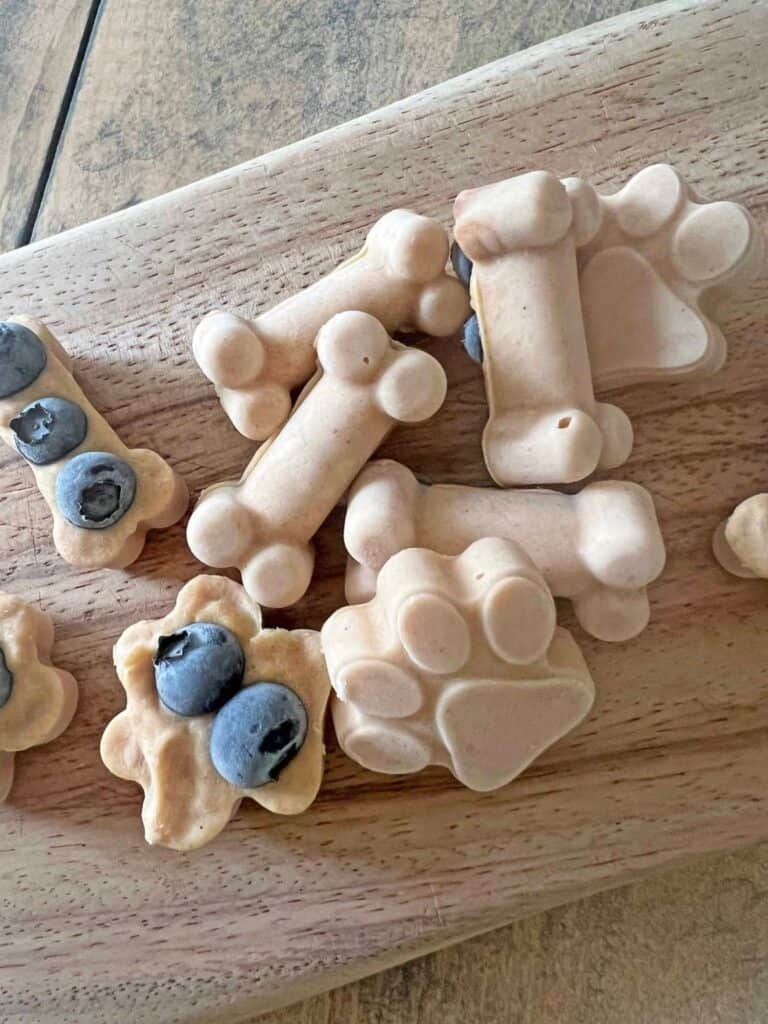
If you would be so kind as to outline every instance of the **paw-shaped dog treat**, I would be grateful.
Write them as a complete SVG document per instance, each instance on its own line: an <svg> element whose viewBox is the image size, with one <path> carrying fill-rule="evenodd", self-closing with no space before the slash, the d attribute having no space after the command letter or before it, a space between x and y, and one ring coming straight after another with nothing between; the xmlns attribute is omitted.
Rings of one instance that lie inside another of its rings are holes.
<svg viewBox="0 0 768 1024"><path fill-rule="evenodd" d="M332 702L334 725L342 748L354 760L370 770L395 774L415 772L433 763L447 767L464 785L479 791L493 790L517 777L537 756L583 720L594 700L594 685L580 651L567 631L556 628L554 600L543 579L518 544L486 537L453 558L415 547L396 554L380 572L376 597L369 604L339 609L322 628L322 644L336 697Z"/></svg>
<svg viewBox="0 0 768 1024"><path fill-rule="evenodd" d="M768 494L760 493L743 500L728 518L720 524L713 538L713 550L716 558L725 569L734 575L746 578L768 578Z"/></svg>
<svg viewBox="0 0 768 1024"><path fill-rule="evenodd" d="M595 386L613 386L660 379L678 379L705 376L719 370L726 356L726 342L713 318L717 302L729 291L755 275L761 263L763 246L758 228L745 208L733 202L702 202L670 165L658 164L638 172L616 195L600 196L580 179L568 179L563 183L573 199L580 195L599 204L600 229L578 250L582 309Z"/></svg>
<svg viewBox="0 0 768 1024"><path fill-rule="evenodd" d="M198 848L217 836L236 812L242 799L249 798L276 814L298 814L314 801L321 783L323 767L323 723L330 687L317 631L261 629L261 612L238 584L219 576L199 576L181 588L173 611L161 620L139 622L125 631L114 648L115 665L127 699L126 709L109 724L101 740L101 757L114 775L138 783L145 792L142 813L146 842L183 850Z"/></svg>
<svg viewBox="0 0 768 1024"><path fill-rule="evenodd" d="M390 459L370 463L359 476L349 494L344 532L345 545L351 557L348 564L346 589L349 602L367 601L375 594L377 574L392 556L405 548L426 546L443 555L456 555L482 537L500 537L518 543L535 563L555 596L570 598L583 629L602 640L624 641L638 634L648 623L649 609L646 586L659 575L665 563L665 550L652 499L646 490L633 483L610 481L588 484L580 493L571 495L545 490L503 490L455 485L422 485L408 468Z"/></svg>
<svg viewBox="0 0 768 1024"><path fill-rule="evenodd" d="M499 485L576 482L599 468L613 468L627 460L632 446L632 427L625 414L615 406L595 402L579 294L575 248L598 230L597 203L583 202L580 193L571 198L557 178L547 172L535 172L460 194L455 201L455 236L464 256L472 261L470 297L478 322L470 320L464 331L480 338L489 416L483 435L483 450L488 471ZM466 265L454 254L460 275L466 276Z"/></svg>
<svg viewBox="0 0 768 1024"><path fill-rule="evenodd" d="M170 526L180 518L189 502L186 485L159 455L146 449L128 449L85 396L72 375L68 356L45 324L24 316L0 323L0 435L9 446L15 448L29 464L53 515L55 547L66 561L83 568L124 567L140 556L148 529Z"/></svg>
<svg viewBox="0 0 768 1024"><path fill-rule="evenodd" d="M446 377L439 363L423 351L395 344L378 321L363 312L344 312L332 318L321 330L316 345L321 370L300 398L292 414L278 434L258 450L239 483L219 483L205 491L188 524L187 540L194 555L210 567L238 567L249 595L261 605L281 608L299 601L309 585L315 560L310 540L368 459L396 423L412 423L429 418L441 406L446 390Z"/></svg>
<svg viewBox="0 0 768 1024"><path fill-rule="evenodd" d="M48 616L14 596L0 592L0 802L6 798L13 783L14 753L49 742L63 733L74 715L78 694L77 684L72 675L53 666L50 659L54 638L53 624Z"/></svg>
<svg viewBox="0 0 768 1024"><path fill-rule="evenodd" d="M449 251L446 233L438 222L403 209L387 213L371 229L362 250L327 276L249 322L230 313L214 312L203 320L193 335L194 354L203 372L214 383L227 415L242 434L257 441L271 436L287 418L291 406L290 391L313 376L316 366L315 339L322 325L338 313L350 310L366 311L380 321L388 332L415 330L441 337L455 332L469 313L466 288L444 272Z"/></svg>

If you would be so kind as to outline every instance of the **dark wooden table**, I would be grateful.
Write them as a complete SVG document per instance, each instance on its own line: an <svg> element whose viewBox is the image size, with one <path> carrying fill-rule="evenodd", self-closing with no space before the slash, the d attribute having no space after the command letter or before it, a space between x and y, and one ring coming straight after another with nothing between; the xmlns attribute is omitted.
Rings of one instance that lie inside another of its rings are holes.
<svg viewBox="0 0 768 1024"><path fill-rule="evenodd" d="M140 201L345 120L498 57L592 21L645 5L627 0L326 0L0 0L0 119L5 144L0 148L0 251L10 249ZM264 1018L272 1024L451 1024L652 1024L758 1024L768 1005L768 850L758 849L745 854L714 859L644 883L555 910Z"/></svg>

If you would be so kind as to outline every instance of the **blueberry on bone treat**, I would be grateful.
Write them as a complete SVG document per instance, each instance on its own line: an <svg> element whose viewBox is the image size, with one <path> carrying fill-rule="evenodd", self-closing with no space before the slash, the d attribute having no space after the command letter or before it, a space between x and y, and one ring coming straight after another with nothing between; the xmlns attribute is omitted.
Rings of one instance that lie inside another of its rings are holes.
<svg viewBox="0 0 768 1024"><path fill-rule="evenodd" d="M36 465L44 465L59 460L80 445L87 434L88 424L86 415L80 407L71 401L57 397L44 397L26 406L9 424L16 437L16 448L27 461Z"/></svg>
<svg viewBox="0 0 768 1024"><path fill-rule="evenodd" d="M132 505L136 491L136 476L130 465L118 457L105 452L84 452L74 458L63 467L56 480L56 500L63 517L75 527L92 530L106 529L120 520Z"/></svg>
<svg viewBox="0 0 768 1024"><path fill-rule="evenodd" d="M223 707L214 720L210 740L210 753L213 764L219 774L233 785L246 789L253 789L278 780L281 772L300 750L305 740L308 726L308 718L305 706L293 691L280 683L260 682L243 688Z"/></svg>
<svg viewBox="0 0 768 1024"><path fill-rule="evenodd" d="M45 348L34 332L20 324L12 322L0 322L0 398L6 398L24 389L34 382L46 366L47 358Z"/></svg>
<svg viewBox="0 0 768 1024"><path fill-rule="evenodd" d="M13 687L13 675L7 665L2 648L0 648L0 709L6 704L11 695Z"/></svg>
<svg viewBox="0 0 768 1024"><path fill-rule="evenodd" d="M468 318L463 327L463 332L462 343L469 357L475 362L482 365L483 361L483 352L478 317L474 314Z"/></svg>
<svg viewBox="0 0 768 1024"><path fill-rule="evenodd" d="M160 637L154 662L156 688L161 701L169 710L185 717L204 715L218 710L235 694L242 684L245 662L243 649L234 634L223 626L204 622L194 622L169 635Z"/></svg>
<svg viewBox="0 0 768 1024"><path fill-rule="evenodd" d="M473 265L472 262L466 255L456 241L451 244L450 256L452 265L457 277L465 286L469 285Z"/></svg>

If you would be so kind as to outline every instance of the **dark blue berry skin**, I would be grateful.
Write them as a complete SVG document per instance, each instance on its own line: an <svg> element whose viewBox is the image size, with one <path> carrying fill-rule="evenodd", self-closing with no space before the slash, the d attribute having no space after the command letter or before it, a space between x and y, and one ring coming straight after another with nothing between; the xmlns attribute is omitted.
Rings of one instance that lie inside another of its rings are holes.
<svg viewBox="0 0 768 1024"><path fill-rule="evenodd" d="M24 389L34 382L46 366L47 358L45 347L34 332L20 324L9 322L0 322L0 399L10 396Z"/></svg>
<svg viewBox="0 0 768 1024"><path fill-rule="evenodd" d="M44 397L26 406L9 424L16 437L16 448L27 461L36 465L44 465L57 461L80 445L85 438L88 427L87 416L79 406L69 400L57 397Z"/></svg>
<svg viewBox="0 0 768 1024"><path fill-rule="evenodd" d="M156 686L161 702L172 712L187 717L209 714L219 709L239 690L243 680L245 661L243 649L234 634L223 626L204 622L194 622L168 636L160 636L154 661Z"/></svg>
<svg viewBox="0 0 768 1024"><path fill-rule="evenodd" d="M469 285L473 263L466 255L455 240L452 244L450 253L452 265L457 277L465 286Z"/></svg>
<svg viewBox="0 0 768 1024"><path fill-rule="evenodd" d="M214 720L210 738L210 755L215 768L222 777L239 788L253 789L278 780L281 772L300 750L305 740L308 727L307 709L294 691L282 684L273 682L259 682L241 689L218 713Z"/></svg>
<svg viewBox="0 0 768 1024"><path fill-rule="evenodd" d="M119 521L132 505L136 490L136 477L132 468L123 460L114 455L101 452L83 452L65 464L58 475L56 482L56 500L63 517L75 527L92 530L106 529Z"/></svg>
<svg viewBox="0 0 768 1024"><path fill-rule="evenodd" d="M0 710L6 704L10 697L13 689L13 676L10 670L7 666L2 648L0 648Z"/></svg>
<svg viewBox="0 0 768 1024"><path fill-rule="evenodd" d="M483 364L483 351L478 318L476 314L472 314L464 324L463 331L462 343L467 353L473 361L479 364Z"/></svg>

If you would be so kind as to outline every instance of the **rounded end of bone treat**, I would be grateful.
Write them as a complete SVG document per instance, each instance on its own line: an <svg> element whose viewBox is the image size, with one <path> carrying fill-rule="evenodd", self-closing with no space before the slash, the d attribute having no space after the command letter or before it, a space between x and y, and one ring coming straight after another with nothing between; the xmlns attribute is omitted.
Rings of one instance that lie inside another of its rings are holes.
<svg viewBox="0 0 768 1024"><path fill-rule="evenodd" d="M738 505L726 522L722 530L721 538L715 550L715 554L723 567L733 574L747 578L753 576L764 578L768 577L768 494L762 493L747 498Z"/></svg>
<svg viewBox="0 0 768 1024"><path fill-rule="evenodd" d="M238 566L252 544L252 523L250 513L235 500L231 488L221 488L221 493L215 491L203 497L191 514L187 527L187 543L193 555L208 566L220 568Z"/></svg>
<svg viewBox="0 0 768 1024"><path fill-rule="evenodd" d="M397 619L397 631L404 649L413 663L425 671L441 675L459 671L468 659L471 648L471 639L468 626L460 612L445 598L431 593L418 593L405 599L398 610Z"/></svg>
<svg viewBox="0 0 768 1024"><path fill-rule="evenodd" d="M602 204L599 196L595 189L587 182L577 177L563 179L562 184L565 189L571 203L572 213L572 230L575 246L580 247L586 245L597 235L602 223Z"/></svg>
<svg viewBox="0 0 768 1024"><path fill-rule="evenodd" d="M735 554L727 540L726 536L727 518L718 525L712 539L712 549L714 556L722 568L730 574L740 578L749 579L759 578L752 570L742 564Z"/></svg>
<svg viewBox="0 0 768 1024"><path fill-rule="evenodd" d="M418 330L436 337L446 337L458 331L471 312L466 288L457 280L447 276L425 287L419 296L414 326Z"/></svg>
<svg viewBox="0 0 768 1024"><path fill-rule="evenodd" d="M340 669L333 682L335 692L341 700L352 703L363 713L385 718L405 718L418 711L424 701L417 678L399 666L379 659L367 658L355 661Z"/></svg>
<svg viewBox="0 0 768 1024"><path fill-rule="evenodd" d="M553 637L556 621L555 603L549 591L532 580L522 576L517 576L498 582L485 597L482 608L482 620L489 644L498 657L511 664L528 664L544 657Z"/></svg>
<svg viewBox="0 0 768 1024"><path fill-rule="evenodd" d="M353 557L348 557L345 574L345 599L349 605L368 603L375 595L378 575L376 571L359 563Z"/></svg>
<svg viewBox="0 0 768 1024"><path fill-rule="evenodd" d="M713 202L700 207L684 219L677 229L672 242L672 258L676 269L681 276L693 282L702 284L718 282L730 276L748 256L752 247L754 230L751 219L746 211L739 205L731 202Z"/></svg>
<svg viewBox="0 0 768 1024"><path fill-rule="evenodd" d="M603 446L603 435L595 420L581 410L573 409L537 416L521 413L510 413L490 419L483 433L483 448L487 467L494 480L501 486L532 484L575 483L590 475L597 466Z"/></svg>
<svg viewBox="0 0 768 1024"><path fill-rule="evenodd" d="M632 424L628 417L619 407L608 404L597 403L595 409L595 418L600 428L602 435L602 446L599 463L600 469L612 469L624 464L630 456L633 446L634 437Z"/></svg>
<svg viewBox="0 0 768 1024"><path fill-rule="evenodd" d="M445 373L439 362L425 352L415 349L399 350L395 359L387 369L379 382L377 391L379 403L386 414L396 421L407 423L419 422L427 419L436 413L442 405L447 391L447 381Z"/></svg>
<svg viewBox="0 0 768 1024"><path fill-rule="evenodd" d="M347 311L335 315L323 326L318 334L316 345L319 363L326 374L357 383L367 383L376 376L385 357L391 346L391 340L387 332L378 320L369 314L359 311Z"/></svg>
<svg viewBox="0 0 768 1024"><path fill-rule="evenodd" d="M398 463L386 460L369 464L353 486L348 501L344 527L344 545L351 557L371 570L378 571L391 556L404 549L416 546L416 531L414 519L414 505L419 489L418 482L410 470Z"/></svg>
<svg viewBox="0 0 768 1024"><path fill-rule="evenodd" d="M673 217L683 197L683 183L677 172L668 164L657 164L645 168L631 178L627 184L612 200L616 220L622 230L631 237L641 239L655 234Z"/></svg>
<svg viewBox="0 0 768 1024"><path fill-rule="evenodd" d="M447 235L441 224L435 220L408 210L398 209L385 214L373 227L368 236L368 245L377 249L391 272L395 275L416 283L425 283L442 274L448 261L449 244Z"/></svg>
<svg viewBox="0 0 768 1024"><path fill-rule="evenodd" d="M243 584L250 597L259 604L271 608L288 607L301 599L310 585L314 566L314 552L310 546L282 542L269 545L258 552L248 563L242 571Z"/></svg>
<svg viewBox="0 0 768 1024"><path fill-rule="evenodd" d="M573 600L574 611L580 624L585 631L597 639L607 642L622 642L634 638L644 630L650 618L650 607L646 591L642 589L634 591L613 590L608 588L597 588Z"/></svg>
<svg viewBox="0 0 768 1024"><path fill-rule="evenodd" d="M255 441L265 440L277 431L289 416L291 409L291 397L289 392L284 386L274 383L264 383L247 390L221 390L220 397L222 406L235 428L244 436Z"/></svg>
<svg viewBox="0 0 768 1024"><path fill-rule="evenodd" d="M256 379L262 371L266 356L264 346L251 324L239 316L226 312L215 312L205 317L196 328L193 337L193 351L197 362L206 377L220 386L234 388L241 387Z"/></svg>

